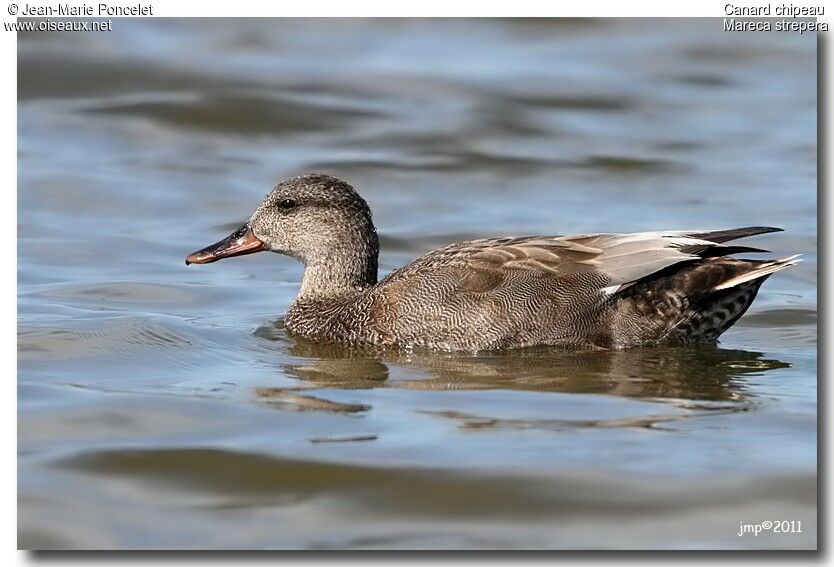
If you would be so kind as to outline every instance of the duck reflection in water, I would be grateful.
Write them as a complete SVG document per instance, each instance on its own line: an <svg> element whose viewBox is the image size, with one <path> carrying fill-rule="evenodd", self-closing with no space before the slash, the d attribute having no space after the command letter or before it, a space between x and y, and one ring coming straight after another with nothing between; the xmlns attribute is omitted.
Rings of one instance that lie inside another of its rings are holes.
<svg viewBox="0 0 834 567"><path fill-rule="evenodd" d="M470 390L497 389L575 394L600 394L640 399L698 402L748 402L750 396L746 388L746 380L774 369L791 367L789 363L767 358L760 352L722 348L712 345L693 347L649 347L618 351L583 350L578 351L547 348L530 348L513 351L470 354L466 353L410 352L323 344L288 335L281 320L259 327L255 334L264 339L281 342L291 355L305 360L282 364L282 370L315 388L361 388L390 387L429 390ZM389 379L390 367L404 366L428 377Z"/></svg>

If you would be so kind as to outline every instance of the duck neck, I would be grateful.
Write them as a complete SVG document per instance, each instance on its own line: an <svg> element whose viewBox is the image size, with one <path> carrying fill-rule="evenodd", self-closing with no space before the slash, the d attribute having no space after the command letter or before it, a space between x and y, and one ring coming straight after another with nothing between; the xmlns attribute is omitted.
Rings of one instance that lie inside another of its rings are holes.
<svg viewBox="0 0 834 567"><path fill-rule="evenodd" d="M378 255L378 241L376 232L372 231L370 235L360 240L358 247L354 242L344 246L335 246L325 254L307 263L300 290L294 302L325 301L359 293L377 283Z"/></svg>

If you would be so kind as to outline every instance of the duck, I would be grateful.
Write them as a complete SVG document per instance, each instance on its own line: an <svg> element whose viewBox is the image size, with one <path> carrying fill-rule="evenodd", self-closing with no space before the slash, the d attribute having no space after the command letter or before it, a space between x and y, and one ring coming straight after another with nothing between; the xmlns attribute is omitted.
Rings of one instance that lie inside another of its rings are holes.
<svg viewBox="0 0 834 567"><path fill-rule="evenodd" d="M773 274L797 263L799 255L769 260L736 259L730 255L768 251L730 243L738 239L783 230L777 227L759 226L717 230L685 230L624 233L597 233L561 236L509 236L456 242L429 252L378 280L379 240L369 205L349 183L333 176L315 173L287 179L274 187L244 224L223 240L187 255L186 264L204 264L265 250L292 257L306 266L299 290L283 320L287 331L309 341L344 345L477 352L547 346L586 349L622 349L653 345L689 345L714 342L747 311L763 282Z"/></svg>

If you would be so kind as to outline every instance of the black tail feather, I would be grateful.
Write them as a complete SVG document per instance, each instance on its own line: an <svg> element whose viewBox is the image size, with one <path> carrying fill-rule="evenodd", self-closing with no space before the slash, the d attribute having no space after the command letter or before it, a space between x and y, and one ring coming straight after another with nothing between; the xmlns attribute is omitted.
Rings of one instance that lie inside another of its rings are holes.
<svg viewBox="0 0 834 567"><path fill-rule="evenodd" d="M695 233L688 233L687 236L717 243L723 243L729 241L756 235L783 231L784 229L776 227L768 227L760 226L758 227L746 227L731 229L710 231Z"/></svg>
<svg viewBox="0 0 834 567"><path fill-rule="evenodd" d="M702 246L681 247L681 251L699 256L703 258L708 258L732 255L742 253L771 253L767 250L753 247L743 246L738 246L734 245L730 246L717 245L711 246L704 245Z"/></svg>

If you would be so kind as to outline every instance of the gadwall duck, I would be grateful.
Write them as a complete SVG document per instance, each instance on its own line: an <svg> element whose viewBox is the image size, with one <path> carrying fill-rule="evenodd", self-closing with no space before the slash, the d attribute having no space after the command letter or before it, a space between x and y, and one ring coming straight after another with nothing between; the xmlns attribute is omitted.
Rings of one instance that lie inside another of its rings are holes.
<svg viewBox="0 0 834 567"><path fill-rule="evenodd" d="M764 261L727 258L730 254L765 251L755 248L723 244L739 238L782 230L774 227L750 227L725 230L507 237L458 242L428 253L377 282L378 238L367 202L346 182L331 176L313 174L282 181L270 192L246 223L228 237L188 256L185 264L213 262L220 259L267 250L294 257L306 266L300 289L284 319L287 330L314 341L409 348L422 347L452 351L478 351L544 345L616 349L647 345L713 342L748 309L765 278L797 262L795 257Z"/></svg>

